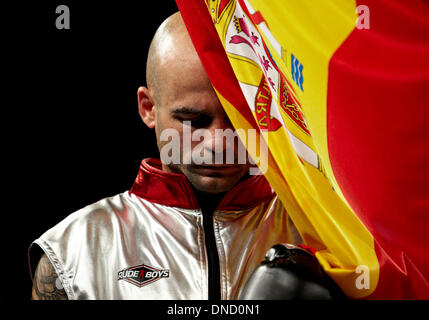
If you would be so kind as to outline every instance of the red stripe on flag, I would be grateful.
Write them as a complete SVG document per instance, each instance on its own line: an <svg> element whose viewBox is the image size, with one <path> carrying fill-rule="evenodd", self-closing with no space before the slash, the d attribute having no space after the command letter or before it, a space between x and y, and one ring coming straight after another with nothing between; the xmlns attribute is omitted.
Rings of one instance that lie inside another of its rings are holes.
<svg viewBox="0 0 429 320"><path fill-rule="evenodd" d="M329 156L336 179L344 195L356 213L374 237L380 265L380 280L372 297L387 298L429 298L429 231L429 130L429 119L428 115L429 95L429 6L417 1L406 2L365 0L356 3L366 5L370 10L370 30L355 29L331 58L329 69L327 108L327 131Z"/></svg>

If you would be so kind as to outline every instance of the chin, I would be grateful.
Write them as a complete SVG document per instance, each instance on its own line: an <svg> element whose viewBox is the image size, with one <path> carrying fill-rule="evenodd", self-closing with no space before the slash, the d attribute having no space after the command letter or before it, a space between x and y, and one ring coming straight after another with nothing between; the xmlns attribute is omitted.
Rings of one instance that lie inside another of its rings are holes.
<svg viewBox="0 0 429 320"><path fill-rule="evenodd" d="M199 177L196 180L194 176L193 179L189 179L192 185L198 190L202 192L213 194L225 193L234 187L238 180L237 181L233 180L232 182L230 178L210 177Z"/></svg>

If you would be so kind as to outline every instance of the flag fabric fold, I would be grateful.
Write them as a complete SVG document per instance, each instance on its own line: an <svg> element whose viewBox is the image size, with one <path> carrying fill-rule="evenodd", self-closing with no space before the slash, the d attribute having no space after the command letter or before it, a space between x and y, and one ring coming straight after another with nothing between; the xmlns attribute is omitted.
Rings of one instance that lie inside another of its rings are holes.
<svg viewBox="0 0 429 320"><path fill-rule="evenodd" d="M260 159L259 166L267 169L265 175L283 203L307 246L312 247L323 268L350 298L387 299L429 299L429 169L427 164L429 157L429 118L426 114L429 106L429 4L415 0L405 3L389 0L300 1L290 0L273 1L253 0L176 0L177 4L196 49L223 106L235 128L255 129L264 140L253 142L242 136L252 157ZM269 147L265 159L256 153L255 143L264 143Z"/></svg>

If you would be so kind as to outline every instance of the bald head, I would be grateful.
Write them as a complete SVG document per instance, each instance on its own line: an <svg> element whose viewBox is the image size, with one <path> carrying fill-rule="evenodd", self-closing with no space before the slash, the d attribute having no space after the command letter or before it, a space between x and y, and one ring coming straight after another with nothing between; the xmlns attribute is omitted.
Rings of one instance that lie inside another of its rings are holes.
<svg viewBox="0 0 429 320"><path fill-rule="evenodd" d="M166 19L161 25L156 32L149 48L146 71L146 79L148 88L153 94L155 99L159 104L162 94L162 84L166 73L170 72L174 67L181 66L203 68L188 33L179 11Z"/></svg>

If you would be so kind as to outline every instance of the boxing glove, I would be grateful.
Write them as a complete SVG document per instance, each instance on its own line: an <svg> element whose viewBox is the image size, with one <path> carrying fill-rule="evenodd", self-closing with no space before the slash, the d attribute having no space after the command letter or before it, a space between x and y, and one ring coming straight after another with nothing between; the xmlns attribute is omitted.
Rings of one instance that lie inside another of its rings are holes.
<svg viewBox="0 0 429 320"><path fill-rule="evenodd" d="M285 244L278 244L267 251L265 259L253 272L243 288L239 296L239 300L289 300L293 299L306 300L326 300L341 299L345 298L344 294L332 279L326 274L313 254L305 249L296 246Z"/></svg>

